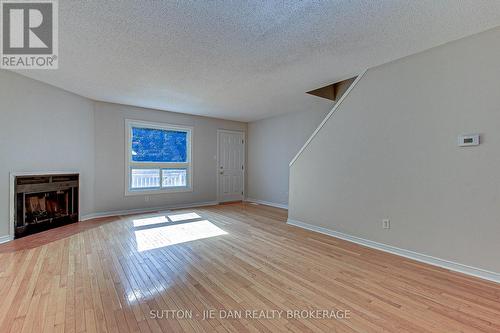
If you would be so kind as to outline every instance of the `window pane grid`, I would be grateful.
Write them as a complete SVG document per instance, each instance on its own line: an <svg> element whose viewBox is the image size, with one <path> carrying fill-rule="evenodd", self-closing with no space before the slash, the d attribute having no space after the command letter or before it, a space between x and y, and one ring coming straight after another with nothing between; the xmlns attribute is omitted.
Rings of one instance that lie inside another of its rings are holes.
<svg viewBox="0 0 500 333"><path fill-rule="evenodd" d="M128 157L127 161L128 185L126 189L126 194L139 193L156 193L180 192L191 190L191 174L192 170L191 159L191 128L173 125L126 120Z"/></svg>
<svg viewBox="0 0 500 333"><path fill-rule="evenodd" d="M134 190L154 189L171 188L180 188L188 186L188 168L165 168L151 169L131 168L131 183L130 188ZM161 171L161 177L159 176Z"/></svg>

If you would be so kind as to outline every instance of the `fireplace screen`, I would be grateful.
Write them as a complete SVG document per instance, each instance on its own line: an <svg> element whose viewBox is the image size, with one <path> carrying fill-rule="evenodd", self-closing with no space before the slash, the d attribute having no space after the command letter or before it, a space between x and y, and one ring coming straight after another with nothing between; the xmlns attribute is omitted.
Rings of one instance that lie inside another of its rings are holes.
<svg viewBox="0 0 500 333"><path fill-rule="evenodd" d="M61 217L69 215L69 201L70 193L69 189L64 191L50 192L39 194L30 194L26 196L25 204L26 216L25 222L30 223L37 223L48 219Z"/></svg>
<svg viewBox="0 0 500 333"><path fill-rule="evenodd" d="M78 197L79 175L73 175L27 176L16 177L16 194L15 238L16 238L66 224L78 221Z"/></svg>

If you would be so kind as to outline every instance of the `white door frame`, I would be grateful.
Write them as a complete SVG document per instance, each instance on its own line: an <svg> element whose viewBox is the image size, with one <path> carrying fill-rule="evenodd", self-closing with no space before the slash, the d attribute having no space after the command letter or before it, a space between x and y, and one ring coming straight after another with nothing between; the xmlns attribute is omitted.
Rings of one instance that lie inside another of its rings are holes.
<svg viewBox="0 0 500 333"><path fill-rule="evenodd" d="M247 170L246 163L246 145L247 141L246 136L246 132L244 131L217 129L217 165L216 169L217 179L217 185L216 187L217 193L216 197L218 202L220 203L220 193L219 189L220 185L220 151L219 133L223 133L242 134L244 142L243 145L243 164L244 168L243 173L243 189L242 201L244 201L246 192L246 168Z"/></svg>

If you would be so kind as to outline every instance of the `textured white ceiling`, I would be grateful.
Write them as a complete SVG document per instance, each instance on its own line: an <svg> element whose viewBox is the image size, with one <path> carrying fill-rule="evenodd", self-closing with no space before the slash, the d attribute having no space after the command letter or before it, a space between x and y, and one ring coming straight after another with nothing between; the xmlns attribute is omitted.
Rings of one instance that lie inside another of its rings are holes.
<svg viewBox="0 0 500 333"><path fill-rule="evenodd" d="M500 0L424 0L236 1L226 1L76 0L59 0L59 70L40 70L20 73L96 100L245 121L251 121L282 113L316 109L327 110L332 106L328 101L309 95L305 92L354 75L368 68L500 25Z"/></svg>

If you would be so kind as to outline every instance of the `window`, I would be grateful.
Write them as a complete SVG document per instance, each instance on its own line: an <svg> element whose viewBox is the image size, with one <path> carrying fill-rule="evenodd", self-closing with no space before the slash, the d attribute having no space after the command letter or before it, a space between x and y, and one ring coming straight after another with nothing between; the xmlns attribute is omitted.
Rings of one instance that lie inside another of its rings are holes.
<svg viewBox="0 0 500 333"><path fill-rule="evenodd" d="M126 164L126 195L163 193L188 191L192 190L192 174L191 143L192 129L188 127L157 123L152 123L140 121L126 120L126 149L127 153Z"/></svg>

